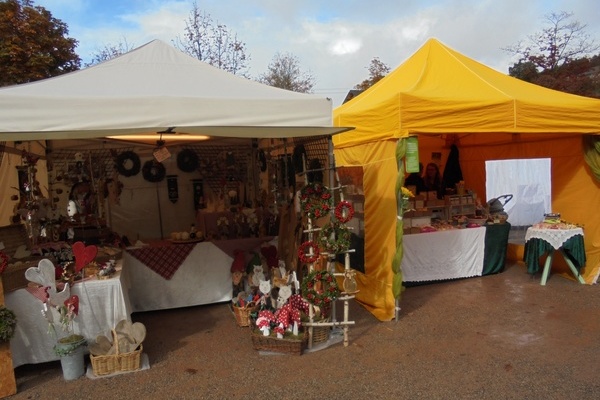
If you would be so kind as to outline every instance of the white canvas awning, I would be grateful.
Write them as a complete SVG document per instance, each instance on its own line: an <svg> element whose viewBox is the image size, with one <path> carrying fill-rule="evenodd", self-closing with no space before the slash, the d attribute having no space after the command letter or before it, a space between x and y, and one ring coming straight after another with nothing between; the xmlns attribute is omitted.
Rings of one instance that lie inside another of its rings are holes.
<svg viewBox="0 0 600 400"><path fill-rule="evenodd" d="M154 133L171 128L178 133L200 134L225 137L254 138L297 137L334 134L348 129L332 126L332 100L314 95L297 93L268 86L220 70L189 56L159 40L155 40L130 52L100 64L61 76L27 84L13 86L0 89L0 141L90 138L129 134Z"/></svg>

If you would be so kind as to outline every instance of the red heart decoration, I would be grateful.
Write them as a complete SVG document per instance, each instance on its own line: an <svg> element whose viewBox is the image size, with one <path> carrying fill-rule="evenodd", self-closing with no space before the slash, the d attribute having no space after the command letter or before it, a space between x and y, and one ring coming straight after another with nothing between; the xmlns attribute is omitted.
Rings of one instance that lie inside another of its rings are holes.
<svg viewBox="0 0 600 400"><path fill-rule="evenodd" d="M85 266L94 260L97 254L98 248L94 245L87 246L82 242L75 242L72 247L73 254L75 258L75 272L77 273L81 271Z"/></svg>
<svg viewBox="0 0 600 400"><path fill-rule="evenodd" d="M72 307L73 309L73 313L78 316L79 306L79 298L77 295L73 295L68 298L68 299L64 301L64 304L68 309Z"/></svg>

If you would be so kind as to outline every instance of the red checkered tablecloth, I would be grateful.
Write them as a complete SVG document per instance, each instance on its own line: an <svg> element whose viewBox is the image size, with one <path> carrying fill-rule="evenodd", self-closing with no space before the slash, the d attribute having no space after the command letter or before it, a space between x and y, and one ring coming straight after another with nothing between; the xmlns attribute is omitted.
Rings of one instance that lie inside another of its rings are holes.
<svg viewBox="0 0 600 400"><path fill-rule="evenodd" d="M189 255L196 244L197 243L190 243L188 244L180 244L155 247L150 246L136 249L127 249L126 251L149 268L167 280L171 279Z"/></svg>

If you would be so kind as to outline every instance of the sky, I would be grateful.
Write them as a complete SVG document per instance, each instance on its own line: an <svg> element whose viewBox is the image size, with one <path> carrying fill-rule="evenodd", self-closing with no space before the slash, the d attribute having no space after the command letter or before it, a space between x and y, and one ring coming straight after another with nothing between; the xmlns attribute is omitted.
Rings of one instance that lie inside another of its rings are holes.
<svg viewBox="0 0 600 400"><path fill-rule="evenodd" d="M587 25L585 31L600 44L600 2L596 0L382 0L369 1L349 0L196 0L199 9L209 14L216 23L223 24L246 44L246 55L250 55L249 74L253 79L266 72L275 55L289 53L298 58L301 71L310 73L317 81L312 93L332 99L333 107L340 106L349 90L369 77L368 66L376 56L393 70L401 64L430 38L436 38L446 45L503 73L518 60L502 49L541 31L546 25L543 18L551 12L573 12L572 20ZM171 44L185 32L185 23L193 6L193 0L34 0L34 4L45 8L68 26L69 36L79 41L77 52L85 64L103 47L125 43L134 48L157 38Z"/></svg>

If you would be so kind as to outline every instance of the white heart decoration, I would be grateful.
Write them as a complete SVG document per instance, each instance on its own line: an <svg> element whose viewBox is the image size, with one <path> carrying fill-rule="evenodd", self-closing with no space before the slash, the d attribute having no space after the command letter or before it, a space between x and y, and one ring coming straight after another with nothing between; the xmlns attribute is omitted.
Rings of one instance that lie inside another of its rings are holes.
<svg viewBox="0 0 600 400"><path fill-rule="evenodd" d="M32 267L28 268L25 272L25 276L27 280L31 282L36 283L44 287L48 286L52 289L55 289L55 269L54 265L51 260L45 259L39 260L38 267Z"/></svg>

